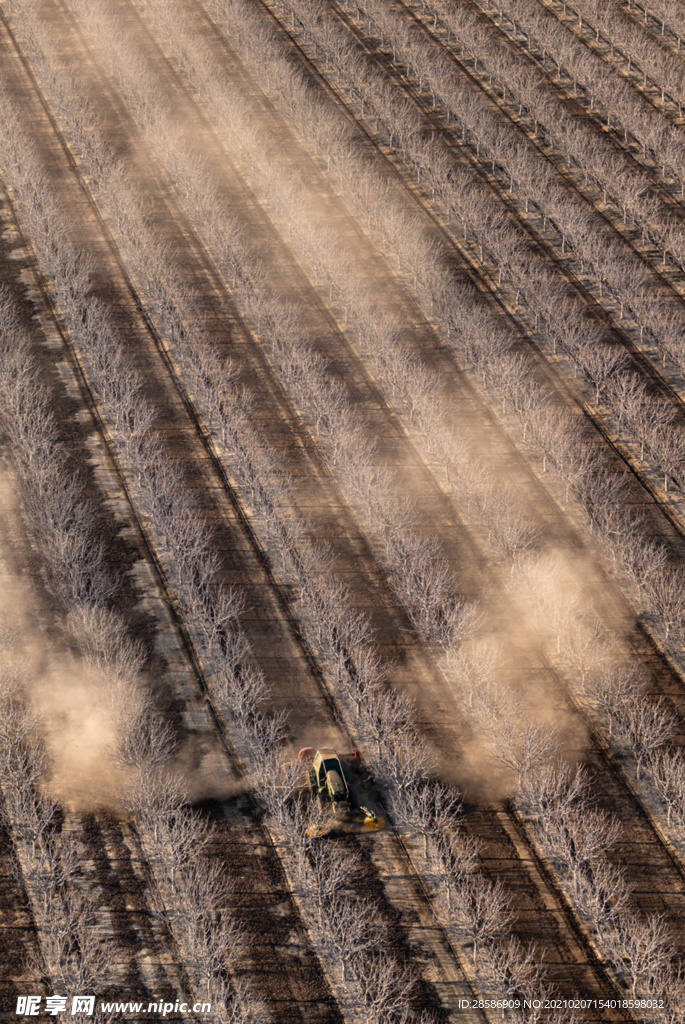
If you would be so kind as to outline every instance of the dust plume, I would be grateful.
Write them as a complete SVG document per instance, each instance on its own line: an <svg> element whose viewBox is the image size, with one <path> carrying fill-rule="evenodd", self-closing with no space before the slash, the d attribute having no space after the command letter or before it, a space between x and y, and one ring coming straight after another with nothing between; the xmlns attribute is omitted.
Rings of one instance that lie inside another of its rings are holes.
<svg viewBox="0 0 685 1024"><path fill-rule="evenodd" d="M2 666L5 673L11 674L17 694L28 706L34 715L37 731L43 742L51 766L39 785L70 809L89 810L104 806L114 809L119 807L118 795L125 785L124 773L117 770L111 760L111 749L116 743L116 729L112 714L103 697L102 680L87 660L73 654L53 636L47 637L42 627L44 620L53 618L41 604L41 594L10 570L0 554L2 593L0 600L0 629L3 635Z"/></svg>
<svg viewBox="0 0 685 1024"><path fill-rule="evenodd" d="M105 807L112 810L120 809L120 795L127 786L126 773L116 766L112 757L118 741L118 731L112 708L103 699L102 689L95 670L78 658L71 658L50 653L37 657L26 691L40 721L40 730L52 764L45 784L60 803L72 810L92 810Z"/></svg>

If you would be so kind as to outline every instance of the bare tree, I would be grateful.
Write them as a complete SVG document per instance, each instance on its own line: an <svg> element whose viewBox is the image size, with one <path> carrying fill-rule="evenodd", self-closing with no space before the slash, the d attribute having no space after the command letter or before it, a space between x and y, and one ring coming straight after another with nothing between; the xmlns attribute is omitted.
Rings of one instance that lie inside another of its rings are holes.
<svg viewBox="0 0 685 1024"><path fill-rule="evenodd" d="M609 734L613 735L615 717L620 714L624 707L645 699L646 682L640 667L630 666L609 665L600 669L586 674L583 680L583 701L592 709L606 716L609 727Z"/></svg>
<svg viewBox="0 0 685 1024"><path fill-rule="evenodd" d="M409 789L404 792L402 799L397 805L393 804L393 809L398 824L421 836L424 842L424 858L428 858L429 841L434 844L439 841L444 832L454 827L461 810L460 795L436 781L429 781L421 784L413 790Z"/></svg>
<svg viewBox="0 0 685 1024"><path fill-rule="evenodd" d="M601 860L607 850L611 848L622 836L622 826L618 821L599 809L577 802L564 815L549 819L546 824L545 838L551 841L569 869L575 890L579 887L585 868Z"/></svg>
<svg viewBox="0 0 685 1024"><path fill-rule="evenodd" d="M151 707L149 700L143 700L142 704L137 702L133 714L126 720L119 722L120 732L117 748L112 752L112 761L120 767L146 774L157 773L170 763L177 746L177 739L173 727L162 719ZM148 713L136 713L144 710Z"/></svg>
<svg viewBox="0 0 685 1024"><path fill-rule="evenodd" d="M371 1024L380 1024L387 1021L397 1021L402 1024L409 1019L410 1008L416 985L416 977L408 962L403 963L388 951L373 950L368 952L357 968L357 972L365 1003L364 1020Z"/></svg>
<svg viewBox="0 0 685 1024"><path fill-rule="evenodd" d="M177 886L177 871L182 873L190 862L201 856L211 839L211 830L207 821L201 817L199 813L186 807L180 807L173 809L161 807L157 813L158 820L156 824L158 832L155 848L157 854L165 864L168 874L167 883L173 893Z"/></svg>
<svg viewBox="0 0 685 1024"><path fill-rule="evenodd" d="M622 827L618 821L589 803L589 774L585 768L572 769L567 763L547 764L529 776L522 788L522 802L537 814L535 829L546 853L568 879L568 890L576 907L599 928L604 928L623 917L628 910L630 890L623 872L605 859L605 854L622 836Z"/></svg>
<svg viewBox="0 0 685 1024"><path fill-rule="evenodd" d="M636 759L637 778L641 778L645 763L655 750L667 743L673 735L677 726L677 720L670 703L666 698L660 697L656 699L643 698L623 706L616 718L616 733L619 739L627 745Z"/></svg>
<svg viewBox="0 0 685 1024"><path fill-rule="evenodd" d="M579 911L587 917L603 935L607 928L630 913L631 899L631 888L622 869L605 859L594 861L591 866L576 873L576 882L573 892L574 901Z"/></svg>
<svg viewBox="0 0 685 1024"><path fill-rule="evenodd" d="M435 870L440 885L445 891L447 907L450 911L461 887L466 884L475 871L478 863L479 849L477 841L465 833L457 833L443 830L435 837L430 864Z"/></svg>
<svg viewBox="0 0 685 1024"><path fill-rule="evenodd" d="M340 850L334 846L317 843L310 848L309 862L302 872L301 878L303 894L314 900L317 910L319 928L323 930L326 926L329 907L336 897L342 896L352 877L358 871L361 862L359 854Z"/></svg>
<svg viewBox="0 0 685 1024"><path fill-rule="evenodd" d="M439 552L439 544L435 538L425 537L415 533L405 533L388 539L388 554L393 567L392 584L408 608L413 625L424 638L444 647L450 646L453 630L457 635L462 627L468 632L468 621L466 607L454 594L452 575L447 561Z"/></svg>
<svg viewBox="0 0 685 1024"><path fill-rule="evenodd" d="M509 903L501 882L493 883L479 876L475 876L454 892L454 901L450 910L451 925L473 944L473 964L477 963L479 953L484 945L489 943L508 929L512 919L509 909Z"/></svg>
<svg viewBox="0 0 685 1024"><path fill-rule="evenodd" d="M661 747L651 752L648 763L648 770L649 776L659 795L666 805L667 809L667 822L669 826L673 824L681 831L685 826L685 752L680 748L673 750L666 747Z"/></svg>
<svg viewBox="0 0 685 1024"><path fill-rule="evenodd" d="M385 689L374 692L372 698L365 703L364 724L376 746L377 759L382 761L388 749L395 745L400 736L410 733L414 727L415 705L411 698L406 694L396 689Z"/></svg>
<svg viewBox="0 0 685 1024"><path fill-rule="evenodd" d="M41 894L38 909L42 926L40 956L42 970L58 989L89 990L103 974L110 952L95 928L95 908L89 900L77 892L46 887Z"/></svg>
<svg viewBox="0 0 685 1024"><path fill-rule="evenodd" d="M647 594L654 610L662 620L665 634L667 640L672 634L679 640L685 633L685 581L681 567L673 565L666 565L661 572L650 577L647 586Z"/></svg>
<svg viewBox="0 0 685 1024"><path fill-rule="evenodd" d="M492 525L491 532L491 537L506 559L511 562L510 572L512 576L523 558L531 552L535 547L541 532L539 525L514 505L504 510Z"/></svg>
<svg viewBox="0 0 685 1024"><path fill-rule="evenodd" d="M529 719L525 709L515 700L508 709L506 714L499 715L491 721L488 732L488 741L489 755L494 762L515 773L519 789L527 776L555 760L558 755L559 745L559 736L557 730L545 723Z"/></svg>
<svg viewBox="0 0 685 1024"><path fill-rule="evenodd" d="M160 772L143 770L132 774L128 791L122 796L126 808L139 816L143 825L151 834L155 842L158 843L166 822L182 807L186 797L184 785L179 777L166 771Z"/></svg>
<svg viewBox="0 0 685 1024"><path fill-rule="evenodd" d="M330 950L334 961L341 965L343 983L348 981L350 967L358 965L363 971L366 960L384 939L384 929L381 923L374 918L372 909L366 900L362 906L355 898L333 898L326 907L326 926L321 935L322 945Z"/></svg>
<svg viewBox="0 0 685 1024"><path fill-rule="evenodd" d="M599 619L586 617L579 620L569 621L563 624L559 623L558 649L566 658L577 674L581 687L586 689L588 684L588 676L592 674L595 666L603 664L612 655L612 642L605 632Z"/></svg>
<svg viewBox="0 0 685 1024"><path fill-rule="evenodd" d="M664 476L664 490L668 491L670 482L674 483L678 490L682 492L685 486L685 433L680 423L670 422L649 430L647 447L652 457L661 468Z"/></svg>
<svg viewBox="0 0 685 1024"><path fill-rule="evenodd" d="M505 943L494 944L486 948L485 954L489 971L499 990L504 994L504 998L514 999L523 997L532 1000L538 997L543 979L543 970L540 960L539 950L534 944L527 947L514 935Z"/></svg>
<svg viewBox="0 0 685 1024"><path fill-rule="evenodd" d="M391 794L394 805L398 806L406 793L424 781L433 767L433 758L426 743L421 736L408 732L403 732L393 738L392 742L385 745L380 759L370 761L369 766L373 775Z"/></svg>
<svg viewBox="0 0 685 1024"><path fill-rule="evenodd" d="M127 625L123 617L110 607L79 603L70 609L67 619L70 632L77 640L81 651L85 658L102 671L109 682L114 679L135 680L144 667L146 655L141 641L129 637Z"/></svg>
<svg viewBox="0 0 685 1024"><path fill-rule="evenodd" d="M663 971L670 966L674 952L667 926L663 918L654 915L646 919L638 918L634 915L629 915L616 922L613 933L608 940L611 953L630 979L632 999L638 998L638 990L648 996L655 996L655 984L662 979Z"/></svg>
<svg viewBox="0 0 685 1024"><path fill-rule="evenodd" d="M221 865L202 858L183 865L176 878L173 931L184 953L184 961L195 985L204 981L208 998L212 978L220 969L234 968L245 953L245 930L225 907L226 900L232 890Z"/></svg>
<svg viewBox="0 0 685 1024"><path fill-rule="evenodd" d="M557 760L543 765L524 779L521 788L520 796L523 806L538 814L543 821L551 817L564 816L571 812L575 803L587 800L590 778L587 768L579 765L574 772L567 762Z"/></svg>

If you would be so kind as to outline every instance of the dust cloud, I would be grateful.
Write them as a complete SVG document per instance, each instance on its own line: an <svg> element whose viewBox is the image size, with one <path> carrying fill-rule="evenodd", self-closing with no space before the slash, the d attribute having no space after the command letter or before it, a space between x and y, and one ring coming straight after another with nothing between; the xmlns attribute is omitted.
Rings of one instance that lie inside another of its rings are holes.
<svg viewBox="0 0 685 1024"><path fill-rule="evenodd" d="M27 688L32 705L40 716L40 728L52 763L48 783L58 801L73 810L83 810L106 806L112 809L119 806L118 796L126 786L125 774L113 765L111 754L117 744L117 731L92 677L76 662L59 664L58 659L50 658L50 662L41 669Z"/></svg>
<svg viewBox="0 0 685 1024"><path fill-rule="evenodd" d="M5 640L2 654L3 672L11 677L20 697L27 703L35 718L36 732L43 740L50 767L39 785L69 809L90 810L97 807L118 808L120 804L118 796L126 786L125 776L112 762L110 753L116 742L116 728L103 697L101 682L84 660L58 648L53 640L46 637L37 620L46 618L44 614L37 615L37 601L32 599L30 585L10 576L5 563L1 569L2 597L0 604L0 628Z"/></svg>
<svg viewBox="0 0 685 1024"><path fill-rule="evenodd" d="M525 761L526 750L516 748L524 741L543 744L545 729L554 742L556 758L574 764L583 759L588 728L569 697L583 701L583 688L589 676L610 666L629 663L632 619L606 579L591 551L550 543L521 562L511 580L511 602L505 600L493 615L494 600L490 601L488 623L481 636L463 645L458 656L445 668L464 719L457 783L469 801L497 801L513 795L517 773L502 762L516 755Z"/></svg>
<svg viewBox="0 0 685 1024"><path fill-rule="evenodd" d="M16 614L16 605L12 626L12 660L17 667L23 697L35 715L37 733L43 741L50 766L41 783L42 789L70 812L109 811L118 815L127 812L121 797L128 791L132 776L125 766L118 764L118 754L123 733L135 723L137 715L146 723L154 712L145 675L122 680L105 671L90 659L60 648L52 639L49 643L32 623L30 614ZM240 786L228 777L224 754L216 742L210 744L202 734L184 731L163 771L177 781L189 803L230 799L239 795ZM24 607L29 606L30 591L23 587Z"/></svg>
<svg viewBox="0 0 685 1024"><path fill-rule="evenodd" d="M93 661L76 653L79 636L56 605L37 574L33 551L24 531L17 497L19 489L10 471L4 468L0 471L0 672L2 676L2 701L19 700L26 704L35 723L35 735L42 740L49 767L38 783L40 788L69 810L88 811L102 808L121 812L121 795L127 788L127 774L113 763L112 754L118 742L117 723L105 676Z"/></svg>

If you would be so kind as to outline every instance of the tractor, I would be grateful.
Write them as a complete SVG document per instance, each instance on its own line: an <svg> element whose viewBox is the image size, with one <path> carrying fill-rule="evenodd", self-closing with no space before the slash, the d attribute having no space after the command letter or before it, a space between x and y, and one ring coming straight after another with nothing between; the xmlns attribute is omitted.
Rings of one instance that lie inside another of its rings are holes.
<svg viewBox="0 0 685 1024"><path fill-rule="evenodd" d="M298 760L307 763L310 789L316 796L321 811L328 807L335 819L342 821L352 821L362 819L365 826L371 828L382 828L385 824L373 811L359 804L356 793L349 785L352 771L359 773L361 766L361 759L359 753L355 751L348 755L339 756L333 748L303 748L298 755Z"/></svg>

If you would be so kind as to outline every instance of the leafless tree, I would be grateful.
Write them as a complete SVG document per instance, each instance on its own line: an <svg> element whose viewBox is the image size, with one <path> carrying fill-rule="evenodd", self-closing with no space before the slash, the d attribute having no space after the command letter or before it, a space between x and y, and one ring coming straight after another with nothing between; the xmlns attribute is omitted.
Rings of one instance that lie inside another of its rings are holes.
<svg viewBox="0 0 685 1024"><path fill-rule="evenodd" d="M445 891L447 908L451 910L456 894L475 872L478 864L479 846L476 840L464 833L456 833L444 828L436 838L431 850L429 846L430 865L434 869L441 888Z"/></svg>
<svg viewBox="0 0 685 1024"><path fill-rule="evenodd" d="M103 974L110 953L95 927L95 908L89 900L77 892L69 890L59 891L52 887L44 890L41 895L38 911L42 925L40 955L41 967L57 988L69 990L72 986L81 990L89 990Z"/></svg>
<svg viewBox="0 0 685 1024"><path fill-rule="evenodd" d="M413 731L415 706L410 697L401 691L386 688L373 694L373 698L365 703L364 723L375 745L378 761L382 760L388 748L393 746L399 737Z"/></svg>
<svg viewBox="0 0 685 1024"><path fill-rule="evenodd" d="M508 929L512 919L509 910L509 902L501 882L493 883L480 876L474 876L454 893L454 901L450 910L451 925L473 944L473 964L477 963L479 953L484 945L489 943Z"/></svg>
<svg viewBox="0 0 685 1024"><path fill-rule="evenodd" d="M607 635L600 620L588 616L580 617L580 607L563 609L567 613L556 624L558 634L557 647L558 652L563 655L576 673L581 686L584 687L588 675L595 666L604 664L611 655L613 648L612 641Z"/></svg>
<svg viewBox="0 0 685 1024"><path fill-rule="evenodd" d="M576 802L583 801L587 798L590 780L587 769L582 765L573 771L568 763L563 761L554 761L543 765L536 771L528 775L522 784L520 798L524 806L530 809L544 819L569 813Z"/></svg>
<svg viewBox="0 0 685 1024"><path fill-rule="evenodd" d="M146 700L148 714L136 714L127 721L121 723L119 742L112 754L112 759L115 764L125 769L146 773L157 773L170 763L177 745L177 740L173 727L166 722L150 706Z"/></svg>
<svg viewBox="0 0 685 1024"><path fill-rule="evenodd" d="M609 940L611 951L624 970L631 982L631 997L637 998L638 990L648 996L655 994L654 986L662 977L663 970L670 966L673 956L673 949L668 929L663 918L654 915L646 919L630 915L615 924L613 934Z"/></svg>
<svg viewBox="0 0 685 1024"><path fill-rule="evenodd" d="M386 1021L397 1021L401 1024L408 1020L412 998L416 985L415 975L409 963L402 963L389 952L375 950L369 952L359 965L357 972L364 999L363 1019L370 1024L379 1024Z"/></svg>
<svg viewBox="0 0 685 1024"><path fill-rule="evenodd" d="M146 654L142 643L129 635L127 625L122 616L110 607L80 603L70 609L67 620L70 631L77 640L83 656L100 669L110 681L115 677L122 679L135 679L141 671L145 662Z"/></svg>
<svg viewBox="0 0 685 1024"><path fill-rule="evenodd" d="M207 821L201 817L199 813L186 807L171 808L162 806L156 809L157 819L155 823L157 834L155 849L157 854L164 863L168 873L167 885L175 892L177 885L177 872L183 872L187 865L200 856L208 845L211 838L211 830ZM181 884L185 884L182 877Z"/></svg>
<svg viewBox="0 0 685 1024"><path fill-rule="evenodd" d="M673 482L681 493L685 484L685 434L682 429L682 425L668 422L662 425L650 426L647 443L648 450L661 469L664 475L664 490L668 492L669 482Z"/></svg>
<svg viewBox="0 0 685 1024"><path fill-rule="evenodd" d="M650 779L667 808L667 822L669 826L673 824L681 831L685 826L685 754L681 748L671 749L667 747L661 747L651 752L647 767Z"/></svg>
<svg viewBox="0 0 685 1024"><path fill-rule="evenodd" d="M244 954L245 948L244 929L224 906L231 889L221 864L202 858L184 865L176 879L174 907L175 911L173 930L184 952L184 961L195 985L205 982L207 996L209 996L211 979L221 969L234 968Z"/></svg>
<svg viewBox="0 0 685 1024"><path fill-rule="evenodd" d="M558 754L559 738L555 729L549 725L532 719L519 697L488 680L478 691L471 690L469 709L472 719L487 739L488 756L494 763L514 773L519 789L529 773L538 771L547 764L555 760Z"/></svg>
<svg viewBox="0 0 685 1024"><path fill-rule="evenodd" d="M363 971L368 958L384 939L384 931L381 923L375 919L372 910L366 902L361 906L355 898L333 898L326 907L326 925L321 936L322 944L329 949L334 961L341 965L343 983L348 982L350 967L358 965Z"/></svg>
<svg viewBox="0 0 685 1024"><path fill-rule="evenodd" d="M677 720L670 702L664 697L653 699L646 697L640 700L633 701L622 706L616 717L615 731L619 740L628 746L636 760L637 778L641 778L645 763L656 749L664 745L672 738L677 726Z"/></svg>
<svg viewBox="0 0 685 1024"><path fill-rule="evenodd" d="M513 576L520 561L534 549L540 535L540 528L537 523L515 506L512 506L503 510L491 527L491 537L504 556L511 564L510 572Z"/></svg>
<svg viewBox="0 0 685 1024"><path fill-rule="evenodd" d="M126 808L139 816L144 826L151 834L155 843L159 842L168 822L182 807L186 798L185 786L179 776L166 771L160 772L154 771L140 771L132 774L128 790L123 796L123 801Z"/></svg>
<svg viewBox="0 0 685 1024"><path fill-rule="evenodd" d="M454 826L461 811L459 794L436 781L429 781L419 785L415 790L408 789L404 792L402 800L397 806L393 805L397 822L423 838L424 846L424 857L427 861L429 843L433 844L439 841L444 832Z"/></svg>
<svg viewBox="0 0 685 1024"><path fill-rule="evenodd" d="M621 920L630 913L631 903L631 887L627 880L624 872L618 867L605 859L594 861L590 867L586 867L576 872L573 894L575 904L581 913L587 917L603 935L615 921Z"/></svg>
<svg viewBox="0 0 685 1024"><path fill-rule="evenodd" d="M353 875L358 871L361 862L358 854L340 850L331 845L315 844L310 848L309 862L302 875L303 894L308 895L316 904L319 928L323 930L326 926L329 908L336 898L343 895Z"/></svg>
<svg viewBox="0 0 685 1024"><path fill-rule="evenodd" d="M376 760L371 760L369 766L374 777L391 792L394 805L399 805L408 791L412 790L427 778L433 766L433 757L425 741L421 736L409 731L404 731L393 736L382 748L382 756Z"/></svg>
<svg viewBox="0 0 685 1024"><path fill-rule="evenodd" d="M486 947L485 956L489 972L495 984L503 994L503 998L514 999L524 997L532 1000L538 998L543 980L543 970L539 957L539 950L534 944L527 947L514 935L506 943L502 942Z"/></svg>
<svg viewBox="0 0 685 1024"><path fill-rule="evenodd" d="M521 796L524 805L536 812L536 832L547 854L567 879L568 891L579 911L588 916L598 928L623 918L628 906L629 889L622 871L606 861L605 854L621 837L622 827L617 820L591 805L589 797L589 774L583 767L574 771L566 763L547 764L539 771L530 775L523 785Z"/></svg>
<svg viewBox="0 0 685 1024"><path fill-rule="evenodd" d="M464 629L468 630L468 612L463 602L456 597L453 591L452 575L446 559L440 554L438 542L433 538L425 537L415 533L405 533L388 538L388 553L393 569L392 583L409 610L413 625L424 638L443 647L450 646L453 632L457 635Z"/></svg>
<svg viewBox="0 0 685 1024"><path fill-rule="evenodd" d="M676 639L680 639L685 631L685 592L682 569L676 565L666 565L660 573L651 575L647 584L647 592L651 605L662 621L665 635L667 639L673 634Z"/></svg>
<svg viewBox="0 0 685 1024"><path fill-rule="evenodd" d="M640 669L632 666L608 665L585 675L583 682L583 699L590 708L606 716L609 727L609 734L613 735L615 717L621 714L623 708L646 699L646 682Z"/></svg>
<svg viewBox="0 0 685 1024"><path fill-rule="evenodd" d="M619 840L622 830L620 823L602 811L586 804L576 803L563 814L548 818L545 822L545 840L557 856L568 870L575 890L579 889L586 868L601 860L605 852Z"/></svg>

